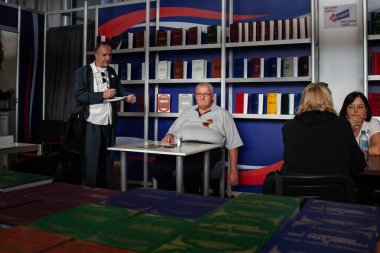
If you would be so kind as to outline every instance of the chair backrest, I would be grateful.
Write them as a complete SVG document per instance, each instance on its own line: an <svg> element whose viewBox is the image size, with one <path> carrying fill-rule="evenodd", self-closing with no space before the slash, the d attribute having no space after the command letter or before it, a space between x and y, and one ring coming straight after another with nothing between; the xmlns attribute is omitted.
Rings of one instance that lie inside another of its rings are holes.
<svg viewBox="0 0 380 253"><path fill-rule="evenodd" d="M355 203L355 184L352 178L347 175L317 175L295 174L282 173L278 171L268 174L263 185L263 194L272 194L306 198L314 198L333 201Z"/></svg>

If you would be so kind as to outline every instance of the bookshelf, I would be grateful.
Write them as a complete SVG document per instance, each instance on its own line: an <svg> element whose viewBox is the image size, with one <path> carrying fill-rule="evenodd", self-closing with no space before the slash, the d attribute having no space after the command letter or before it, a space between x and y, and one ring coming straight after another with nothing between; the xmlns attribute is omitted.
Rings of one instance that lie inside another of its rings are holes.
<svg viewBox="0 0 380 253"><path fill-rule="evenodd" d="M301 1L297 0L297 12L291 13L292 6L284 15L281 9L270 11L271 4L277 5L278 0L255 0L256 4L249 5L252 9L258 4L265 4L272 16L266 18L257 16L255 11L248 12L245 1L237 0L204 1L205 3L194 2L194 7L202 11L207 10L216 15L204 22L205 17L200 18L197 22L195 17L189 14L189 20L173 16L167 18L166 8L171 7L182 8L180 1L139 1L140 6L145 3L145 20L135 27L131 27L123 32L133 32L137 29L145 29L145 46L141 48L124 48L117 50L113 50L113 62L124 62L132 59L139 58L141 62L145 62L145 80L122 80L122 84L127 85L131 92L142 91L145 99L144 112L139 112L135 110L118 112L124 128L143 123L144 133L144 139L160 140L163 134L179 115L177 107L179 93L193 93L196 84L200 82L208 82L213 84L219 106L228 110L236 120L236 125L243 124L243 129L239 129L243 142L248 143L252 135L246 132L245 126L254 124L253 131L260 133L261 127L256 125L262 122L272 125L264 130L271 132L275 140L261 151L266 153L266 149L280 149L281 141L279 129L285 121L292 119L295 115L238 114L234 112L235 93L240 91L252 93L257 89L263 93L273 92L286 93L301 93L304 87L309 83L317 80L317 60L318 50L315 33L317 5L316 0ZM305 15L310 16L311 26L309 38L296 39L238 42L233 43L229 42L229 20L234 20L234 17L251 17L244 20L238 18L236 22L249 22L274 18L277 14L284 18L294 18L298 15ZM292 56L291 52L295 52L295 56L307 55L311 57L310 76L290 77L236 78L232 75L234 59L248 55L249 60L255 55L266 58L275 57ZM203 28L204 34L208 25L217 25L221 27L221 38L220 43L195 45L164 46L156 46L155 30L164 29L172 29L180 27L187 29L198 24ZM206 59L208 62L206 78L198 79L191 79L191 61L197 59ZM270 164L261 160L264 156L247 145L241 153L239 150L239 157L248 156L248 160L257 159L254 163L243 158L240 164ZM156 61L171 61L171 79L156 79ZM165 113L156 111L156 96L162 94L171 93L171 111ZM187 61L187 68L188 74L186 79L173 79L173 63L177 60ZM211 78L211 62L213 58L220 58L221 71L220 78ZM132 1L117 5L117 7L137 4ZM168 24L177 18L179 24L172 27ZM260 135L256 145L261 146ZM290 0L280 0L287 4ZM272 126L277 132L273 134ZM282 155L281 150L277 153ZM86 54L91 55L93 51ZM273 160L278 161L280 157Z"/></svg>

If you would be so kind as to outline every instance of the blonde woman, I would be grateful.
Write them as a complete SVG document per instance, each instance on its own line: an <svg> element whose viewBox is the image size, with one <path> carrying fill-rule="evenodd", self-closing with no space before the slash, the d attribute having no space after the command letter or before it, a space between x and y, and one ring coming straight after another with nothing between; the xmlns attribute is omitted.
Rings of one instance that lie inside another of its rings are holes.
<svg viewBox="0 0 380 253"><path fill-rule="evenodd" d="M355 174L365 169L366 163L364 156L357 143L353 134L350 124L345 118L337 116L333 106L333 99L330 91L325 83L311 83L304 89L296 116L291 120L285 123L282 130L283 134L284 154L284 163L282 167L283 172L310 174Z"/></svg>

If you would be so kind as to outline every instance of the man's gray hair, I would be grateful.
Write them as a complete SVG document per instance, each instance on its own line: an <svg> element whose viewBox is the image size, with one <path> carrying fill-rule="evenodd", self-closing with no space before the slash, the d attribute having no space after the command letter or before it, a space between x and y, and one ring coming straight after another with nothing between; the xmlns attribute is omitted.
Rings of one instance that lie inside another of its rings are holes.
<svg viewBox="0 0 380 253"><path fill-rule="evenodd" d="M205 82L201 83L200 83L196 85L195 90L196 91L198 87L202 86L203 87L208 87L211 91L211 93L215 93L213 92L213 88L212 84Z"/></svg>

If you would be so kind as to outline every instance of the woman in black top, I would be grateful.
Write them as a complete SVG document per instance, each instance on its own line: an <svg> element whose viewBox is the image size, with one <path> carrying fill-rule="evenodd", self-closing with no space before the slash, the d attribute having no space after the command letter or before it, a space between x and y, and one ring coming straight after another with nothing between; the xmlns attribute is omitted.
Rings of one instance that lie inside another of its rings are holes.
<svg viewBox="0 0 380 253"><path fill-rule="evenodd" d="M283 172L310 174L347 174L352 175L364 170L367 165L364 156L357 143L354 136L349 122L345 119L337 115L333 107L333 100L330 91L325 83L311 83L304 89L296 116L291 120L285 123L282 130L283 134L284 152L284 163L282 167Z"/></svg>

